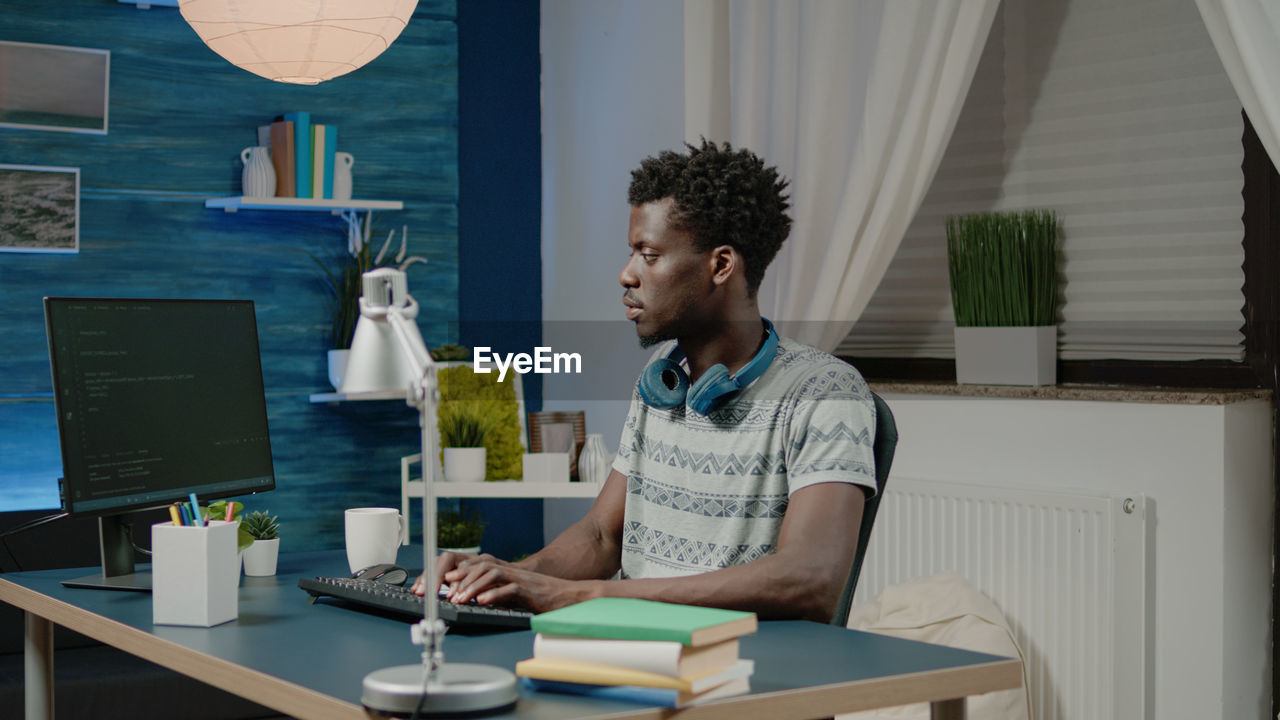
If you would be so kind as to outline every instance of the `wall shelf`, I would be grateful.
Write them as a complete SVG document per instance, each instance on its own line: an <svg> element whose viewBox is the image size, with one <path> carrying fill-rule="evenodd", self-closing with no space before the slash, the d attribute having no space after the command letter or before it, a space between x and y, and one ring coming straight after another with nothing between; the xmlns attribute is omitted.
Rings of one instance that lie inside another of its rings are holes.
<svg viewBox="0 0 1280 720"><path fill-rule="evenodd" d="M332 403L356 401L405 400L407 392L401 390L397 391L388 391L357 393L342 393L334 392L309 394L310 403Z"/></svg>
<svg viewBox="0 0 1280 720"><path fill-rule="evenodd" d="M556 482L526 482L515 480L504 481L459 483L461 482L436 481L433 485L434 496L440 498L596 498L604 483ZM421 480L407 482L407 497L421 497Z"/></svg>
<svg viewBox="0 0 1280 720"><path fill-rule="evenodd" d="M348 211L403 210L403 202L388 200L336 200L328 198L299 198L235 196L222 198L209 198L205 200L205 208L222 209L227 212L236 212L241 209L253 210L328 211L336 215Z"/></svg>

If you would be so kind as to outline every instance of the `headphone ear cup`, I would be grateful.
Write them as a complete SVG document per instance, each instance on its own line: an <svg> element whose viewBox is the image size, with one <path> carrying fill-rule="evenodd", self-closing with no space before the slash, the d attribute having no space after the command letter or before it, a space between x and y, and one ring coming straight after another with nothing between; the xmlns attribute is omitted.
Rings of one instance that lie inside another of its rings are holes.
<svg viewBox="0 0 1280 720"><path fill-rule="evenodd" d="M692 387L688 392L685 401L690 408L703 415L707 414L712 410L728 395L738 390L739 386L724 365L717 364L706 371Z"/></svg>
<svg viewBox="0 0 1280 720"><path fill-rule="evenodd" d="M649 364L641 374L638 386L641 397L649 406L659 409L672 409L684 403L689 386L688 376L679 363L667 358L660 358Z"/></svg>

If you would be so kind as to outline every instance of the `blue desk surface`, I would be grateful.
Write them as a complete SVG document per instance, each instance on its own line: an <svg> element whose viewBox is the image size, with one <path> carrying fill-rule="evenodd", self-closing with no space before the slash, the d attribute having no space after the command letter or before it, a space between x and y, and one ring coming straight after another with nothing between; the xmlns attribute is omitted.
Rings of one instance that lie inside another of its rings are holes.
<svg viewBox="0 0 1280 720"><path fill-rule="evenodd" d="M209 629L153 625L150 594L64 588L59 581L85 574L83 569L1 574L0 579L47 597L51 601L0 584L0 599L96 638L288 714L300 714L293 694L324 696L328 704L303 709L315 715L365 717L359 708L362 678L380 667L420 663L420 648L410 643L408 623L321 603L308 604L308 595L296 586L300 576L347 574L343 551L282 553L276 577L242 579L237 620ZM837 712L912 702L941 700L1020 686L1022 670L1015 660L800 621L761 622L758 633L742 639L741 655L756 661L750 695L688 710L686 717L714 716L711 707L738 705L733 717L819 717ZM601 717L664 717L661 711L629 703L524 691L515 711L497 717L536 720L567 720ZM509 668L532 653L531 632L461 636L449 634L444 647L447 661L484 663ZM408 568L421 566L420 550L403 548L399 561Z"/></svg>

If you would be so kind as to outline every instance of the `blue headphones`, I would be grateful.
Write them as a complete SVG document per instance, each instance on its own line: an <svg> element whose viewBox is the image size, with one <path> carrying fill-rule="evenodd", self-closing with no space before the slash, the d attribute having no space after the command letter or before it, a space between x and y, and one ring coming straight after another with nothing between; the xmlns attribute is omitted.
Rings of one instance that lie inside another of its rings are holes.
<svg viewBox="0 0 1280 720"><path fill-rule="evenodd" d="M679 363L686 357L677 344L663 357L656 359L647 366L640 376L638 390L645 403L657 409L672 409L683 403L700 414L707 414L730 396L759 378L771 364L779 343L779 337L768 319L762 318L767 337L762 348L736 375L731 375L722 363L709 368L690 388L689 377Z"/></svg>

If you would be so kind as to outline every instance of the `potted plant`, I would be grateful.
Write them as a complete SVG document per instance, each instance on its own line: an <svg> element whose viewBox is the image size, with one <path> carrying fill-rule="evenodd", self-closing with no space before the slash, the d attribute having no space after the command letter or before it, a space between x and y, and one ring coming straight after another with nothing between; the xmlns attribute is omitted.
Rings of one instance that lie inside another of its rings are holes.
<svg viewBox="0 0 1280 720"><path fill-rule="evenodd" d="M438 424L443 450L443 468L445 480L453 482L482 482L486 477L486 455L485 440L491 424L485 403L462 401L454 401L441 404L439 408Z"/></svg>
<svg viewBox="0 0 1280 720"><path fill-rule="evenodd" d="M393 258L386 255L395 238L395 230L390 231L379 252L374 256L369 242L372 231L370 215L366 215L364 224L352 219L348 228L348 251L327 264L314 256L312 258L325 274L326 286L333 298L331 330L331 349L328 353L328 373L331 384L337 389L345 372L346 361L359 317L359 299L362 293L362 277L365 272L381 267L393 266L403 270L416 263L427 263L426 259L420 256L405 257L407 252L407 226L401 228L401 239L398 253Z"/></svg>
<svg viewBox="0 0 1280 720"><path fill-rule="evenodd" d="M956 323L955 334L957 383L967 384L1049 385L1056 382L1058 272L1057 265L1058 218L1052 210L1030 210L1013 212L997 212L948 218L946 225L948 261L952 299Z"/></svg>
<svg viewBox="0 0 1280 720"><path fill-rule="evenodd" d="M237 522L241 520L240 514L243 509L243 504L237 501L217 500L200 509L205 521L214 520L225 520L229 522ZM239 553L244 553L249 546L253 544L254 540L253 536L249 534L243 523L240 523L237 533L237 548Z"/></svg>
<svg viewBox="0 0 1280 720"><path fill-rule="evenodd" d="M459 511L444 511L437 514L437 545L440 550L478 554L480 550L480 544L486 524L475 514L464 514Z"/></svg>
<svg viewBox="0 0 1280 720"><path fill-rule="evenodd" d="M253 539L252 543L244 553L244 568L246 576L270 576L276 573L279 548L278 518L265 511L254 511L245 517L240 526Z"/></svg>

